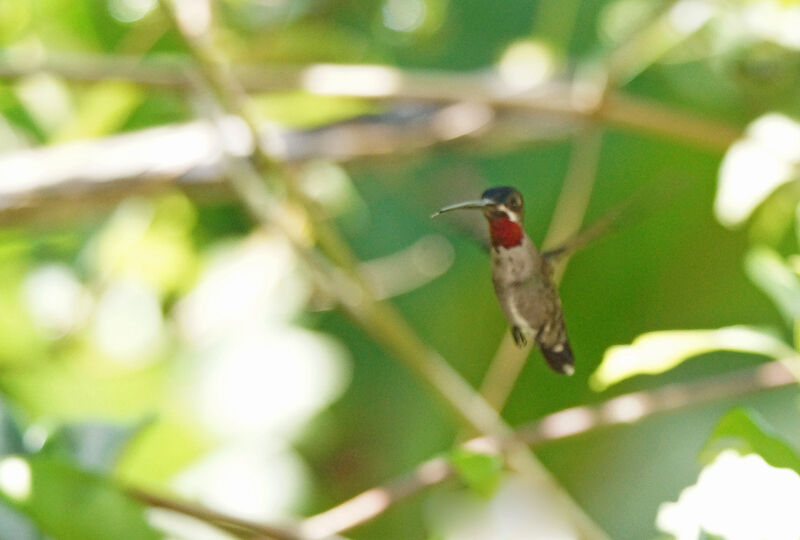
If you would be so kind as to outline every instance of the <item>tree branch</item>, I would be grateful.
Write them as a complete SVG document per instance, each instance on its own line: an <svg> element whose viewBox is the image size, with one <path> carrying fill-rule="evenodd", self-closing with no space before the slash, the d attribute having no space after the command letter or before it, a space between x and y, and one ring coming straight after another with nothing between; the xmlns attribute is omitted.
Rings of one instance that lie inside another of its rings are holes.
<svg viewBox="0 0 800 540"><path fill-rule="evenodd" d="M349 97L383 101L424 102L436 104L478 103L500 110L548 113L575 119L584 118L610 127L673 139L715 151L723 151L741 135L739 128L672 109L658 103L615 92L596 102L593 91L585 92L585 84L568 81L550 81L523 92L513 91L496 72L490 71L463 73L403 70L387 66L318 64L307 66L232 66L229 71L245 91L256 92L299 90L318 95ZM181 89L191 89L198 76L196 69L181 59L160 58L143 61L136 57L73 55L47 53L37 62L21 62L11 54L0 55L0 77L12 79L44 71L73 80L95 81L109 79L122 79L153 86ZM601 96L603 89L595 89Z"/></svg>
<svg viewBox="0 0 800 540"><path fill-rule="evenodd" d="M250 536L257 535L265 540L300 540L304 538L286 528L268 525L238 518L199 506L146 492L139 489L129 488L124 491L131 497L150 507L160 508L197 519L235 535L246 535Z"/></svg>
<svg viewBox="0 0 800 540"><path fill-rule="evenodd" d="M650 417L795 385L798 381L780 360L753 368L683 383L675 383L659 388L620 395L594 405L584 405L561 410L519 427L515 432L516 439L533 447L586 434L605 427L641 422ZM237 534L259 535L277 540L316 540L336 538L337 534L348 531L376 518L398 503L455 477L455 472L444 457L435 457L417 466L414 470L387 483L370 489L325 511L302 520L298 525L281 527L244 520L194 505L131 488L127 490L128 494L147 505L166 509L198 519ZM495 441L479 436L463 444L468 447L495 447Z"/></svg>
<svg viewBox="0 0 800 540"><path fill-rule="evenodd" d="M585 405L562 410L520 427L515 431L517 439L534 447L547 443L585 434L603 427L639 422L651 416L790 386L798 382L781 362L772 362L755 368L685 383L676 383L659 388L621 395L596 405ZM347 531L376 518L395 504L454 477L456 473L444 458L437 457L420 464L411 472L381 486L373 488L321 513L308 518L300 524L299 529L307 540L324 538L328 535ZM493 442L483 438L477 438L467 442L464 446L491 447Z"/></svg>
<svg viewBox="0 0 800 540"><path fill-rule="evenodd" d="M506 457L507 463L545 491L583 539L601 539L607 537L570 497L525 446L514 440L512 430L501 418L440 355L426 346L401 316L388 304L377 301L371 291L357 271L357 262L333 226L321 219L284 171L277 167L262 149L257 130L258 122L252 113L247 97L239 92L239 88L212 48L208 34L188 33L172 0L160 0L161 7L181 35L190 52L197 62L205 84L210 86L220 102L245 120L255 144L255 153L245 159L231 160L228 175L231 184L247 207L263 222L278 227L290 240L320 286L338 299L340 308L430 387L461 422L496 441ZM324 260L309 249L308 238L299 237L294 222L288 222L267 186L277 181L282 183L293 202L305 211L306 223L310 226L315 240L329 260ZM259 166L272 171L274 179L268 183L259 175Z"/></svg>

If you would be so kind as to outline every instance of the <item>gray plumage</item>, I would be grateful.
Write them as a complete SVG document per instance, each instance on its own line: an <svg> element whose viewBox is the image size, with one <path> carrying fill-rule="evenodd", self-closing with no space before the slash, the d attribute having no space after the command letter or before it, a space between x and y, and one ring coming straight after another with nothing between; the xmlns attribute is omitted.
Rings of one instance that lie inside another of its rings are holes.
<svg viewBox="0 0 800 540"><path fill-rule="evenodd" d="M492 279L496 295L507 320L511 323L515 342L520 346L524 345L528 338L535 340L551 368L561 373L570 374L574 373L574 361L566 332L560 297L552 279L552 268L525 233L521 245L509 248L496 246L491 249Z"/></svg>

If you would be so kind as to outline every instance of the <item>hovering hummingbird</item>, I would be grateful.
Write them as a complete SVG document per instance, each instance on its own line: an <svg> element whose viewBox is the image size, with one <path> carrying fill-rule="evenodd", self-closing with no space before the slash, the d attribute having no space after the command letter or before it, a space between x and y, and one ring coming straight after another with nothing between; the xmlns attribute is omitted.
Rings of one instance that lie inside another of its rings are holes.
<svg viewBox="0 0 800 540"><path fill-rule="evenodd" d="M574 374L574 359L567 335L559 293L553 281L552 268L546 256L538 250L525 231L523 223L524 209L522 194L512 187L495 187L485 190L480 200L463 202L444 207L431 216L459 209L480 209L488 221L491 244L491 257L492 279L496 295L506 318L510 322L513 338L518 347L523 347L530 338L536 342L549 366L556 372L568 375Z"/></svg>

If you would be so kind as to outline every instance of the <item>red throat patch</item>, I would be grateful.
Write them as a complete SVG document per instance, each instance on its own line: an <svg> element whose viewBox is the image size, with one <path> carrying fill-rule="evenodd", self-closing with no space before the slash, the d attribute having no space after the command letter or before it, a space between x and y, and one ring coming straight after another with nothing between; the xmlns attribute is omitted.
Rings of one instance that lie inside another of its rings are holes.
<svg viewBox="0 0 800 540"><path fill-rule="evenodd" d="M489 220L489 225L492 247L499 247L510 248L521 245L524 232L521 226L510 219L506 216L495 218Z"/></svg>

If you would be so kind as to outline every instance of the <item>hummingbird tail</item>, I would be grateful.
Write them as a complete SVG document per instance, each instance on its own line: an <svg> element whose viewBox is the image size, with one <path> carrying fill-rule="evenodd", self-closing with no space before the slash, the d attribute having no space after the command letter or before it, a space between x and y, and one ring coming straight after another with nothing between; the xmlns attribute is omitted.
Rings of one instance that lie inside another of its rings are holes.
<svg viewBox="0 0 800 540"><path fill-rule="evenodd" d="M561 342L552 346L540 345L541 350L544 357L549 366L556 372L567 375L571 375L575 372L574 363L574 357L568 341Z"/></svg>

